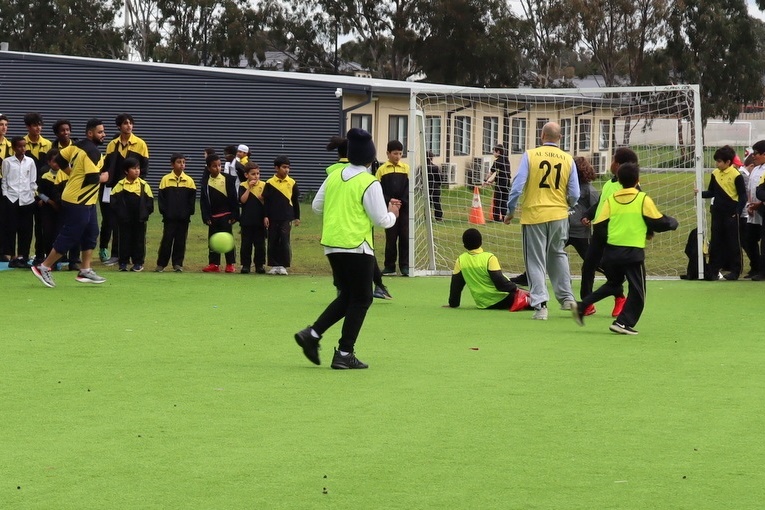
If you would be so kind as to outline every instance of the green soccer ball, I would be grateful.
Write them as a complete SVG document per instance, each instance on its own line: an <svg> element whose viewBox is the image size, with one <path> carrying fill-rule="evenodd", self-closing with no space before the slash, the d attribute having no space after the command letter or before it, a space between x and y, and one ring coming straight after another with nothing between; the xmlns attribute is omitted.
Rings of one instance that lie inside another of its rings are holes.
<svg viewBox="0 0 765 510"><path fill-rule="evenodd" d="M235 241L233 236L231 233L223 232L219 232L212 235L209 240L209 246L212 251L221 254L227 253L233 250L235 246Z"/></svg>

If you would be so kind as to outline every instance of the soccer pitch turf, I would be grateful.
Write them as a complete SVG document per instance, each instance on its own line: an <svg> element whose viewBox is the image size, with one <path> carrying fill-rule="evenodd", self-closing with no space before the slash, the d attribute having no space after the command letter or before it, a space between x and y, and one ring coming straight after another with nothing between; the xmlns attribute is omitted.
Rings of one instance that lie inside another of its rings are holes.
<svg viewBox="0 0 765 510"><path fill-rule="evenodd" d="M531 321L530 312L477 311L466 290L461 309L446 309L449 278L390 278L391 301L374 300L357 345L359 357L371 367L360 371L334 371L328 368L340 325L325 334L320 368L306 360L291 336L313 320L335 294L329 277L183 273L124 273L97 267L108 282L98 286L75 283L72 272L55 273L57 288L44 288L28 270L0 271L6 302L2 312L3 354L0 358L2 409L0 508L175 508L590 509L756 509L765 501L764 445L765 349L759 329L761 282L649 281L646 309L635 338L609 333L611 300L603 302L582 328L551 302L548 322Z"/></svg>

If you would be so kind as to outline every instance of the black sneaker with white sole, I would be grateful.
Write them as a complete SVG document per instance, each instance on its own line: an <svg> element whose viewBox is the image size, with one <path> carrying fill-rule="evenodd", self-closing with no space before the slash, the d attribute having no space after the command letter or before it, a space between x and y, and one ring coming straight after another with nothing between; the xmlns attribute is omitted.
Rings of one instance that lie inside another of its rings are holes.
<svg viewBox="0 0 765 510"><path fill-rule="evenodd" d="M610 331L620 334L629 335L637 335L638 331L629 326L623 324L615 321L609 326Z"/></svg>

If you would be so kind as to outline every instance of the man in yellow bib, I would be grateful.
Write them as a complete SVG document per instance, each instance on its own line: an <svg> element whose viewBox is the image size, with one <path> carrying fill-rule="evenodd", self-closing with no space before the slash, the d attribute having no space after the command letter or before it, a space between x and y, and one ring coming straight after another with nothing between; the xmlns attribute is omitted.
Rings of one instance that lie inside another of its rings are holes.
<svg viewBox="0 0 765 510"><path fill-rule="evenodd" d="M569 310L576 305L571 286L570 269L564 246L568 237L569 219L569 208L577 203L580 193L576 166L571 156L558 147L561 136L560 126L554 122L548 122L542 127L541 146L528 151L522 156L510 193L504 223L509 224L513 217L522 195L521 218L524 257L527 276L530 284L530 304L535 310L532 319L547 320L548 315L547 304L549 296L545 280L545 273L549 274L556 298L563 308Z"/></svg>

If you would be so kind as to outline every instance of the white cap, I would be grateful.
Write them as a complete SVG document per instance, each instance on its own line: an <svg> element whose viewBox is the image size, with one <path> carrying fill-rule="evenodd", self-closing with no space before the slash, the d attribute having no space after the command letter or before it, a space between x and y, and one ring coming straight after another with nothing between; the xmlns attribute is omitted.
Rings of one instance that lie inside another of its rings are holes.
<svg viewBox="0 0 765 510"><path fill-rule="evenodd" d="M247 153L249 152L249 147L243 144L239 144L237 148L237 151L239 151Z"/></svg>

